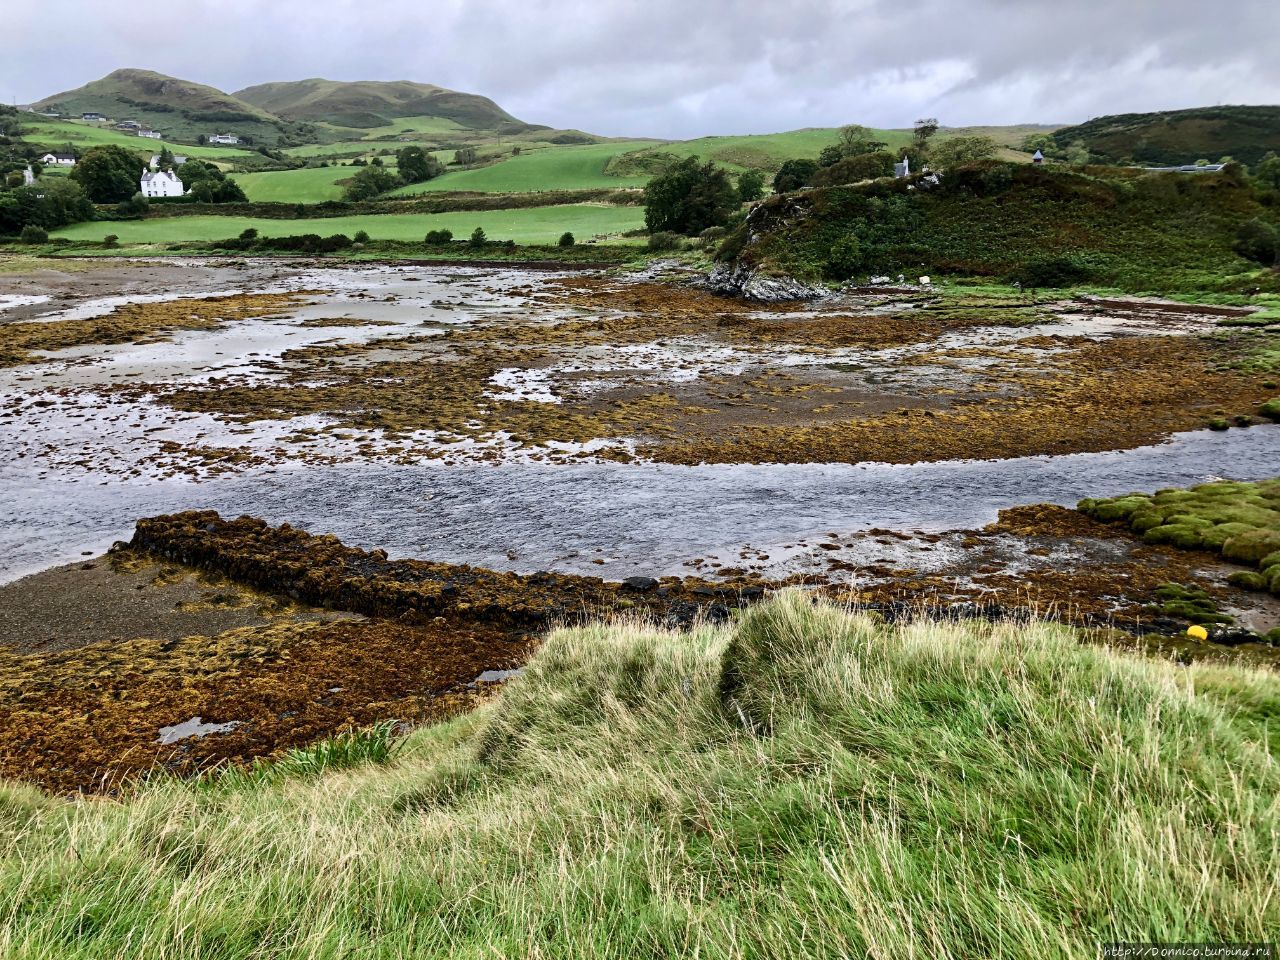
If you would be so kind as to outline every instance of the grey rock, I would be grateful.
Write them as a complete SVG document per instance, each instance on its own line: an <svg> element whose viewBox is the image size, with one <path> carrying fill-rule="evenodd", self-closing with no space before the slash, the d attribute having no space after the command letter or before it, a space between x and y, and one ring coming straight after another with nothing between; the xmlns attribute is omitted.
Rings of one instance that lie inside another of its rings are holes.
<svg viewBox="0 0 1280 960"><path fill-rule="evenodd" d="M720 295L738 297L762 303L773 303L821 299L831 295L822 285L806 283L791 277L766 275L746 264L732 265L724 264L717 267L705 278L695 285Z"/></svg>
<svg viewBox="0 0 1280 960"><path fill-rule="evenodd" d="M644 576L629 577L622 581L622 586L627 589L637 591L648 591L654 589L659 586L659 581L653 578Z"/></svg>

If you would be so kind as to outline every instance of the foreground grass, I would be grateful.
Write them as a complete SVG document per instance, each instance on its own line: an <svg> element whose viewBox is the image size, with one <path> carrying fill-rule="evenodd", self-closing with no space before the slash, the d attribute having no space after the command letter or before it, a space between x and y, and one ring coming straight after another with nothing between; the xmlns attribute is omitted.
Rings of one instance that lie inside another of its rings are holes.
<svg viewBox="0 0 1280 960"><path fill-rule="evenodd" d="M538 956L589 957L1094 957L1105 940L1263 940L1280 925L1275 864L1280 861L1280 771L1266 744L1280 689L1273 675L1221 666L1180 667L1083 646L1060 626L925 623L891 628L791 593L751 610L737 626L674 634L631 625L558 631L496 704L449 724L415 733L387 760L384 733L287 759L279 775L237 774L198 783L158 780L122 802L54 800L16 786L0 791L0 954L8 958Z"/></svg>
<svg viewBox="0 0 1280 960"><path fill-rule="evenodd" d="M555 243L562 233L571 231L580 242L597 235L617 234L643 228L643 208L586 204L568 204L556 206L431 214L392 214L286 220L240 217L208 216L172 217L133 221L99 221L76 224L54 232L53 236L71 239L101 240L106 234L116 234L122 243L153 243L218 240L234 237L248 227L256 228L263 237L275 237L313 233L325 236L341 233L351 236L363 229L375 240L421 240L429 230L449 229L460 239L467 238L476 227L482 227L491 240L513 240L519 243Z"/></svg>

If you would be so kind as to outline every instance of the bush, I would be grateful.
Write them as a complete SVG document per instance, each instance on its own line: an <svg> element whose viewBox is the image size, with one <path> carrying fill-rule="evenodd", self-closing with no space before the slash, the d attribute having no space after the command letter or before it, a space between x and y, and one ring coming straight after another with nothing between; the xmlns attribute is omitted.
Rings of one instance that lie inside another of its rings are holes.
<svg viewBox="0 0 1280 960"><path fill-rule="evenodd" d="M846 157L829 166L822 167L813 174L809 181L812 186L830 186L853 183L892 175L895 161L893 155L882 151Z"/></svg>
<svg viewBox="0 0 1280 960"><path fill-rule="evenodd" d="M104 237L103 244L105 247L112 248L118 246L119 236L114 234L109 234Z"/></svg>
<svg viewBox="0 0 1280 960"><path fill-rule="evenodd" d="M487 242L487 236L482 227L477 227L472 233L468 241L471 247L478 248L485 246Z"/></svg>
<svg viewBox="0 0 1280 960"><path fill-rule="evenodd" d="M432 230L427 233L424 239L424 243L429 246L440 245L446 245L452 242L453 238L452 232L447 229L442 229L438 230Z"/></svg>
<svg viewBox="0 0 1280 960"><path fill-rule="evenodd" d="M684 245L684 239L679 234L669 231L660 231L650 234L647 243L647 250L656 252L681 250Z"/></svg>
<svg viewBox="0 0 1280 960"><path fill-rule="evenodd" d="M774 177L773 188L775 193L782 193L796 190L807 185L810 179L818 170L818 163L809 159L793 159L785 162Z"/></svg>
<svg viewBox="0 0 1280 960"><path fill-rule="evenodd" d="M563 247L571 247L575 245L576 241L572 232L564 232L558 240L558 246Z"/></svg>
<svg viewBox="0 0 1280 960"><path fill-rule="evenodd" d="M356 243L365 244L369 242L370 238L369 234L363 230L358 230L353 237L353 242Z"/></svg>
<svg viewBox="0 0 1280 960"><path fill-rule="evenodd" d="M45 229L34 224L29 224L24 226L21 232L20 237L21 242L28 244L40 244L48 242L49 237L48 233Z"/></svg>
<svg viewBox="0 0 1280 960"><path fill-rule="evenodd" d="M243 230L239 236L240 239L244 241L252 241L257 239L259 235L259 231L255 228L250 227Z"/></svg>
<svg viewBox="0 0 1280 960"><path fill-rule="evenodd" d="M688 157L673 164L666 171L650 180L644 191L645 224L650 233L668 231L686 234L698 233L707 227L726 224L730 216L740 205L739 194L726 171L711 162L699 163L696 157Z"/></svg>
<svg viewBox="0 0 1280 960"><path fill-rule="evenodd" d="M846 280L862 269L865 263L865 252L857 235L851 233L839 239L832 245L827 265L827 274L836 280Z"/></svg>
<svg viewBox="0 0 1280 960"><path fill-rule="evenodd" d="M1262 219L1256 218L1241 224L1232 249L1241 256L1266 266L1280 264L1280 229Z"/></svg>
<svg viewBox="0 0 1280 960"><path fill-rule="evenodd" d="M1028 287L1063 287L1086 282L1092 279L1093 271L1089 264L1079 257L1067 254L1035 260L1028 263L1014 275L1013 279Z"/></svg>

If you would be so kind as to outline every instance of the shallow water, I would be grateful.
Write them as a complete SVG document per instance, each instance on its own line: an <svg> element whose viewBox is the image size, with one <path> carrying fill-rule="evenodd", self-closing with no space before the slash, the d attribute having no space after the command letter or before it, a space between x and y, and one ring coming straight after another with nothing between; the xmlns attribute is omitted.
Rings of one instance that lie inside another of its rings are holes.
<svg viewBox="0 0 1280 960"><path fill-rule="evenodd" d="M546 569L619 577L681 572L683 562L693 557L734 556L743 545L766 551L829 532L844 533L875 527L930 530L981 526L994 520L1002 507L1041 502L1071 505L1082 498L1192 484L1216 478L1259 479L1280 473L1280 425L1178 435L1168 443L1125 451L992 461L961 461L908 465L714 465L694 467L630 464L372 465L283 468L201 481L175 480L99 483L75 474L57 474L33 483L8 482L0 466L0 581L13 579L129 538L136 518L185 509L216 509L228 516L248 514L336 535L349 544L410 556L523 571Z"/></svg>

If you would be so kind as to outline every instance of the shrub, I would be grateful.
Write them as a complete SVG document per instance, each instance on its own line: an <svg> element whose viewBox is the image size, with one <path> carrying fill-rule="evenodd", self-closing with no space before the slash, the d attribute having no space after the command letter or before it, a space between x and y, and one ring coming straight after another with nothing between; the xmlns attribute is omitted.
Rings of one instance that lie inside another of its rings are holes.
<svg viewBox="0 0 1280 960"><path fill-rule="evenodd" d="M781 193L793 191L805 186L818 169L818 163L809 159L793 159L785 162L775 175L773 183L774 193Z"/></svg>
<svg viewBox="0 0 1280 960"><path fill-rule="evenodd" d="M1267 266L1280 264L1280 230L1275 226L1259 218L1255 218L1240 225L1233 248L1236 253L1245 258Z"/></svg>
<svg viewBox="0 0 1280 960"><path fill-rule="evenodd" d="M34 224L29 224L24 226L21 232L20 237L21 242L28 244L37 244L46 243L49 238L48 232L43 228Z"/></svg>
<svg viewBox="0 0 1280 960"><path fill-rule="evenodd" d="M894 156L886 152L879 151L871 153L856 155L841 159L831 165L817 170L809 181L812 186L831 186L890 176L893 172Z"/></svg>
<svg viewBox="0 0 1280 960"><path fill-rule="evenodd" d="M686 234L697 233L710 226L727 224L730 215L740 206L739 194L726 171L711 162L699 163L696 157L688 157L673 164L666 171L650 180L644 191L645 223L649 232L670 231Z"/></svg>
<svg viewBox="0 0 1280 960"><path fill-rule="evenodd" d="M826 271L833 279L846 280L862 269L865 263L865 252L857 235L850 233L836 241L831 248Z"/></svg>
<svg viewBox="0 0 1280 960"><path fill-rule="evenodd" d="M118 246L119 236L114 234L109 234L104 237L103 244L105 247L112 248Z"/></svg>
<svg viewBox="0 0 1280 960"><path fill-rule="evenodd" d="M575 245L576 241L572 232L564 232L558 240L558 246L563 247L571 247Z"/></svg>
<svg viewBox="0 0 1280 960"><path fill-rule="evenodd" d="M1034 260L1028 263L1014 275L1014 279L1028 287L1061 287L1089 281L1093 276L1093 272L1088 263L1078 256L1067 254Z"/></svg>
<svg viewBox="0 0 1280 960"><path fill-rule="evenodd" d="M257 239L259 235L259 231L255 228L250 227L243 230L239 236L240 239L246 241L252 241Z"/></svg>
<svg viewBox="0 0 1280 960"><path fill-rule="evenodd" d="M471 247L478 248L485 246L487 242L487 236L482 227L477 227L472 233L468 241Z"/></svg>
<svg viewBox="0 0 1280 960"><path fill-rule="evenodd" d="M660 231L650 234L647 243L647 250L657 252L681 250L684 245L684 240L679 234L669 231Z"/></svg>
<svg viewBox="0 0 1280 960"><path fill-rule="evenodd" d="M424 243L429 246L436 245L445 245L451 243L453 239L453 234L449 229L429 230L424 239Z"/></svg>
<svg viewBox="0 0 1280 960"><path fill-rule="evenodd" d="M370 238L369 234L363 230L358 230L353 237L353 242L356 243L365 244L369 242Z"/></svg>

